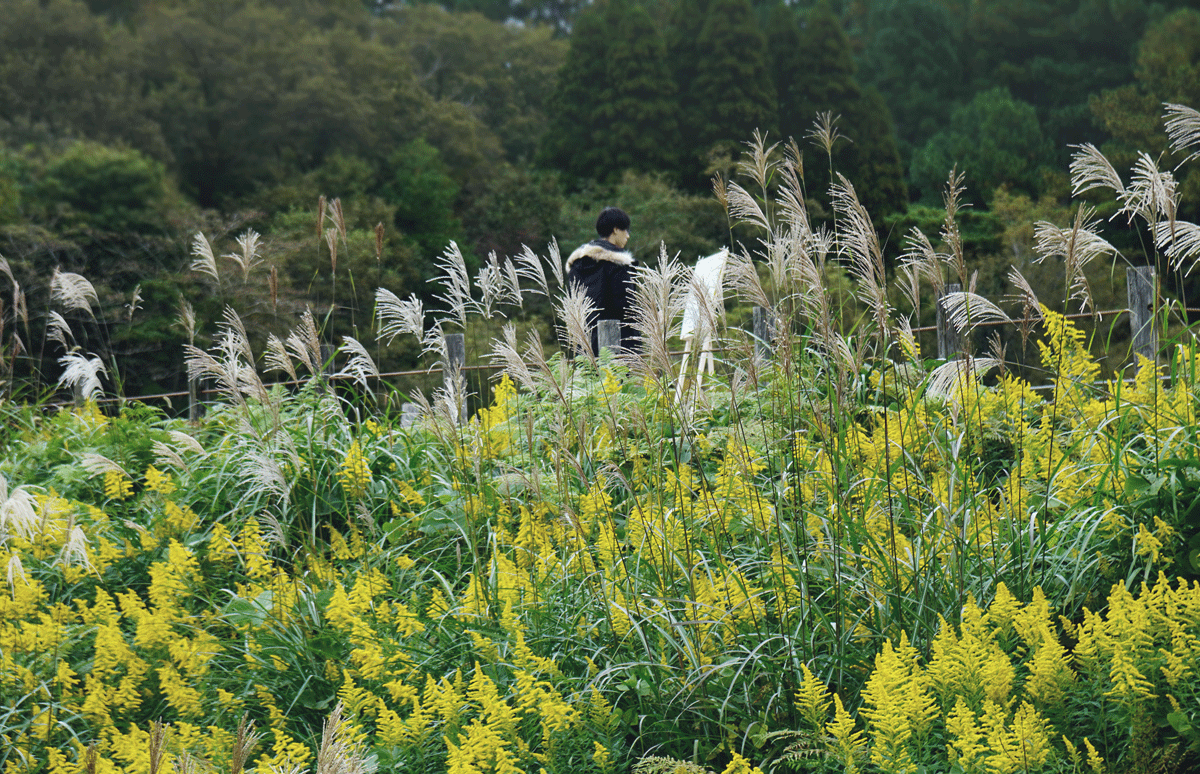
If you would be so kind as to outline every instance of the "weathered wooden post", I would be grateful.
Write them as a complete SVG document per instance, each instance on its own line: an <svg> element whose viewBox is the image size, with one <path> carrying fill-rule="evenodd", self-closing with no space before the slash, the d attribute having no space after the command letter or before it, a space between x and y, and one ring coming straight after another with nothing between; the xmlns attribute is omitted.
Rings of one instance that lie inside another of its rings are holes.
<svg viewBox="0 0 1200 774"><path fill-rule="evenodd" d="M598 350L595 354L599 356L601 351L607 348L615 354L620 349L621 343L621 323L619 320L607 319L598 320L597 332L598 346Z"/></svg>
<svg viewBox="0 0 1200 774"><path fill-rule="evenodd" d="M946 293L937 301L936 310L937 343L938 347L938 358L942 360L950 360L957 356L962 350L962 343L960 333L950 323L943 307L942 298L951 293L961 292L961 284L949 282L946 286Z"/></svg>
<svg viewBox="0 0 1200 774"><path fill-rule="evenodd" d="M756 305L753 309L753 335L755 339L755 358L760 362L770 359L773 355L773 350L776 331L776 326L773 313L768 309Z"/></svg>
<svg viewBox="0 0 1200 774"><path fill-rule="evenodd" d="M193 424L198 423L200 416L199 393L199 383L197 379L188 377L188 421Z"/></svg>
<svg viewBox="0 0 1200 774"><path fill-rule="evenodd" d="M1129 310L1133 349L1135 353L1155 361L1158 353L1158 336L1155 317L1156 281L1155 268L1151 266L1127 267L1127 305Z"/></svg>
<svg viewBox="0 0 1200 774"><path fill-rule="evenodd" d="M446 391L458 404L459 422L465 424L467 420L466 379L463 370L466 361L465 340L465 333L445 334L447 361L444 365L444 375Z"/></svg>

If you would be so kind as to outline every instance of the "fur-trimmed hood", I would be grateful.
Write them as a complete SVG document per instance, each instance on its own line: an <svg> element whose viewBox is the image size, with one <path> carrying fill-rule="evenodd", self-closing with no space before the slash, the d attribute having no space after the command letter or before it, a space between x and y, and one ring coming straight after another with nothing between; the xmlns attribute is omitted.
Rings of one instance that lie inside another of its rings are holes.
<svg viewBox="0 0 1200 774"><path fill-rule="evenodd" d="M605 261L624 266L631 266L635 261L631 253L621 249L606 240L598 239L577 248L568 258L566 262L566 270L569 272L573 264L581 258L591 258L597 261Z"/></svg>

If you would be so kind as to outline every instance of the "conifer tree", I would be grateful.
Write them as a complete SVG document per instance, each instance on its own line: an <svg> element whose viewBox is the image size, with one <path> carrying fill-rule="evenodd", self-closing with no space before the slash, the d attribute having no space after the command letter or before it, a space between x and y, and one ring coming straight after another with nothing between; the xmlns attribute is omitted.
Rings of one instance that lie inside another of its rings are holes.
<svg viewBox="0 0 1200 774"><path fill-rule="evenodd" d="M547 106L548 127L539 150L538 159L541 164L561 171L569 184L594 176L604 163L604 149L601 144L602 128L597 125L599 101L598 87L606 83L608 47L604 25L607 4L602 0L581 13L576 21L566 59L559 73L556 89Z"/></svg>
<svg viewBox="0 0 1200 774"><path fill-rule="evenodd" d="M645 8L636 0L609 0L605 26L613 33L607 55L607 87L601 96L597 117L602 129L608 176L614 176L622 170L675 172L678 161L679 129L676 87L667 63L665 41Z"/></svg>
<svg viewBox="0 0 1200 774"><path fill-rule="evenodd" d="M755 130L773 132L776 121L776 98L767 63L766 43L756 15L748 0L710 0L707 14L695 47L702 54L696 61L696 70L686 92L682 92L685 148L691 154L692 170L684 172L697 187L708 187L705 162L710 151L719 143L735 147L749 140Z"/></svg>
<svg viewBox="0 0 1200 774"><path fill-rule="evenodd" d="M778 91L785 96L786 105L779 110L789 121L781 126L782 134L801 142L810 133L818 113L827 112L839 117L838 128L843 138L833 145L832 171L842 173L854 184L860 199L875 218L903 208L907 202L904 172L895 140L892 121L885 102L876 90L864 90L855 79L855 66L849 42L827 0L822 0L808 12L800 38L799 55L776 70ZM827 203L830 182L829 161L821 149L806 154L805 177L809 195ZM776 63L785 54L776 48Z"/></svg>

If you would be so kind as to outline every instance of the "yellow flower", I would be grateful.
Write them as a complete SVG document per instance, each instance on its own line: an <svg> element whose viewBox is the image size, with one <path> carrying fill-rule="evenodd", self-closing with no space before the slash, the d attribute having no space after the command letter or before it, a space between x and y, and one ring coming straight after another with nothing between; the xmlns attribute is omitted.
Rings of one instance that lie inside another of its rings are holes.
<svg viewBox="0 0 1200 774"><path fill-rule="evenodd" d="M805 677L795 695L795 704L802 717L816 728L823 728L831 702L827 686L812 674L807 664L802 664L801 667Z"/></svg>
<svg viewBox="0 0 1200 774"><path fill-rule="evenodd" d="M752 765L739 754L734 751L731 761L723 771L722 774L763 774L761 770L757 767Z"/></svg>
<svg viewBox="0 0 1200 774"><path fill-rule="evenodd" d="M105 497L111 500L123 500L131 496L133 492L132 483L124 473L120 471L111 469L104 472L104 491Z"/></svg>
<svg viewBox="0 0 1200 774"><path fill-rule="evenodd" d="M351 445L338 471L337 476L344 490L348 497L361 497L372 480L372 475L359 443L356 439Z"/></svg>
<svg viewBox="0 0 1200 774"><path fill-rule="evenodd" d="M176 491L176 486L170 475L160 472L153 465L148 467L145 473L146 487L151 490L167 497Z"/></svg>

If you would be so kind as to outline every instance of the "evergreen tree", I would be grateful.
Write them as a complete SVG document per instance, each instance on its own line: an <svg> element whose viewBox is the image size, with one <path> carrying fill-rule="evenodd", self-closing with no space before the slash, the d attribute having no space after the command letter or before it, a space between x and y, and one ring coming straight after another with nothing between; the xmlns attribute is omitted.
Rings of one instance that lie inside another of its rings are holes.
<svg viewBox="0 0 1200 774"><path fill-rule="evenodd" d="M805 64L800 31L795 12L781 1L775 3L768 12L766 38L771 77L776 89L778 113L778 126L784 136L802 137L811 123L812 115L804 111L808 108L806 96L801 90L804 84L798 76Z"/></svg>
<svg viewBox="0 0 1200 774"><path fill-rule="evenodd" d="M821 0L808 14L800 39L800 53L789 71L778 71L785 82L776 84L778 90L789 98L786 113L790 123L782 125L782 133L799 141L810 134L817 114L827 112L838 118L837 127L843 138L834 143L832 159L825 158L825 149L819 149L817 161L806 164L805 175L808 193L820 202L827 203L830 183L830 168L845 175L854 185L861 200L875 218L905 207L907 198L903 169L895 140L891 116L880 94L873 89L864 91L855 78L855 66L849 42L827 0Z"/></svg>
<svg viewBox="0 0 1200 774"><path fill-rule="evenodd" d="M773 132L776 122L776 98L768 67L766 44L755 13L748 0L711 0L703 27L696 42L697 51L704 53L698 59L695 75L683 97L685 152L690 151L691 159L685 159L685 182L704 188L708 186L706 162L716 146L736 147L749 140L755 130ZM686 169L687 162L692 161L692 169Z"/></svg>
<svg viewBox="0 0 1200 774"><path fill-rule="evenodd" d="M580 14L575 24L565 62L559 73L556 89L547 106L549 124L538 154L538 160L543 165L561 171L570 185L590 177L604 165L604 152L599 142L602 138L602 128L597 125L599 87L606 83L608 50L607 35L604 27L606 4L601 0Z"/></svg>
<svg viewBox="0 0 1200 774"><path fill-rule="evenodd" d="M597 116L603 129L608 177L626 169L674 172L678 163L677 152L680 138L675 84L667 65L665 42L645 8L633 0L610 0L606 27L615 32L607 58L607 87L602 96Z"/></svg>

